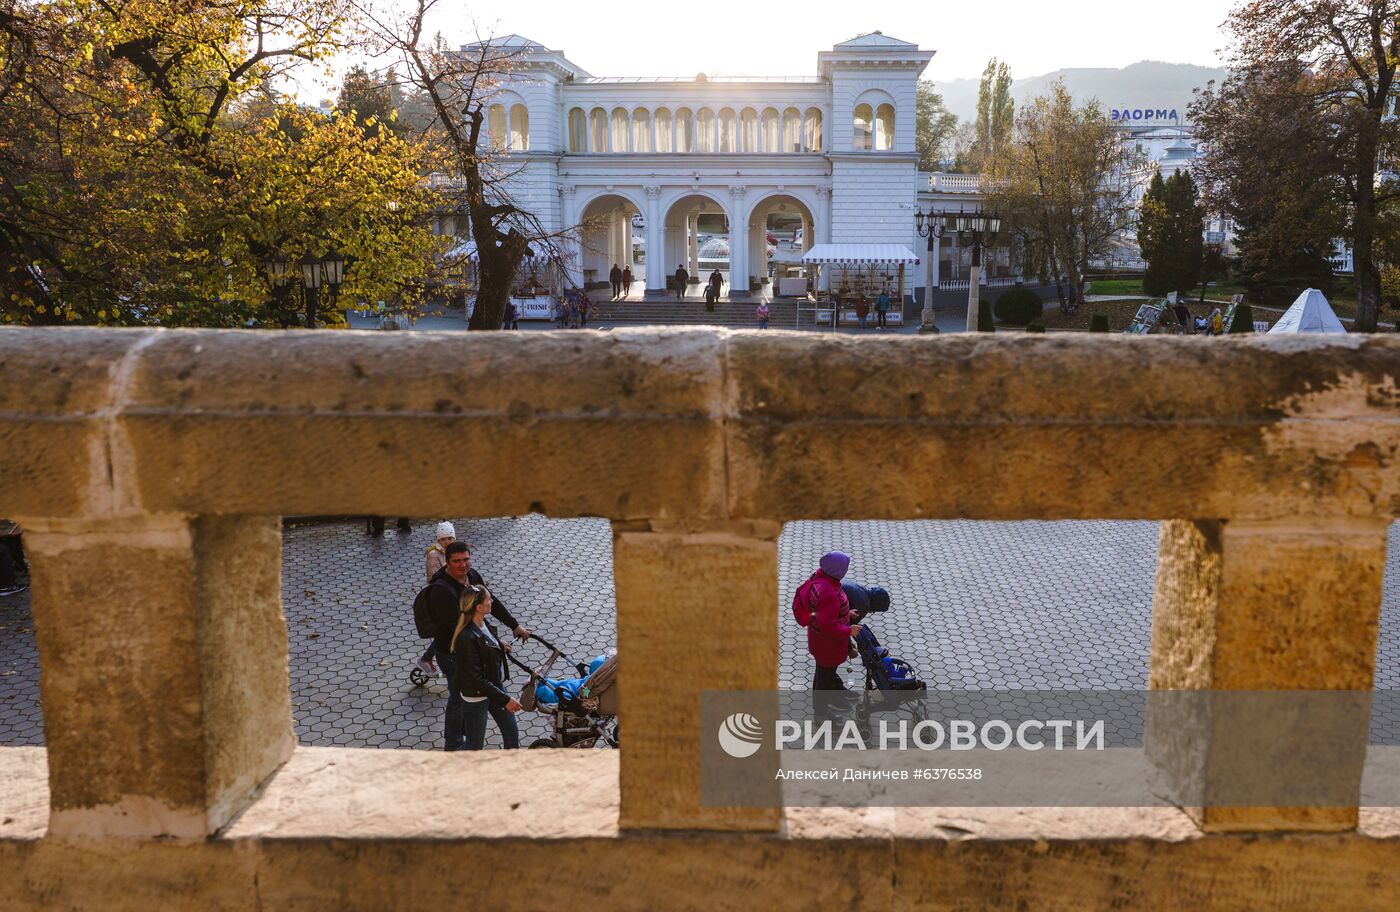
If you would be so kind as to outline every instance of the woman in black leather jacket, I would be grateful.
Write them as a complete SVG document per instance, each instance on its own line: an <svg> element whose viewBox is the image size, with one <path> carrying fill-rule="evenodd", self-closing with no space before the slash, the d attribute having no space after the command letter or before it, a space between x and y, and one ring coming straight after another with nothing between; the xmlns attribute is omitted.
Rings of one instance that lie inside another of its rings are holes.
<svg viewBox="0 0 1400 912"><path fill-rule="evenodd" d="M460 615L452 643L452 651L455 657L456 679L448 683L460 694L465 704L465 750L481 750L485 743L486 721L489 713L500 728L505 749L519 748L518 729L514 714L521 709L521 704L506 692L506 656L509 646L501 642L486 618L491 613L492 597L484 586L468 585L461 594L459 602Z"/></svg>

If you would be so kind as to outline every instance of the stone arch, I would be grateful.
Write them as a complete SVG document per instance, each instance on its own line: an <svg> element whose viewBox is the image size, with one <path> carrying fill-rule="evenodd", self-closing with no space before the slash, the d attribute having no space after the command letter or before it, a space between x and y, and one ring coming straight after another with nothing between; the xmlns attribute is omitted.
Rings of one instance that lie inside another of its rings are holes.
<svg viewBox="0 0 1400 912"><path fill-rule="evenodd" d="M716 192L706 189L683 189L671 194L662 205L662 232L664 251L664 273L669 276L675 273L678 265L683 264L692 278L705 279L713 268L719 268L722 273L728 273L728 253L726 249L721 268L719 260L700 261L700 248L705 241L730 236L732 221L730 209ZM715 231L715 216L723 216L723 231Z"/></svg>
<svg viewBox="0 0 1400 912"><path fill-rule="evenodd" d="M852 111L853 140L852 147L854 151L892 151L895 146L895 131L897 123L897 106L892 96L882 89L871 88L857 95Z"/></svg>
<svg viewBox="0 0 1400 912"><path fill-rule="evenodd" d="M574 106L569 109L566 124L567 148L570 153L585 153L589 151L588 136L587 113L582 107Z"/></svg>
<svg viewBox="0 0 1400 912"><path fill-rule="evenodd" d="M610 151L608 123L608 114L602 106L596 106L589 112L589 151L595 153L605 153Z"/></svg>
<svg viewBox="0 0 1400 912"><path fill-rule="evenodd" d="M641 253L634 245L633 220L646 209L631 190L600 188L585 196L581 192L578 200L579 246L578 279L586 287L606 286L612 265L630 267L636 275L645 274L636 254Z"/></svg>
<svg viewBox="0 0 1400 912"><path fill-rule="evenodd" d="M777 108L769 106L763 110L760 117L760 150L765 153L773 153L781 151L781 115Z"/></svg>
<svg viewBox="0 0 1400 912"><path fill-rule="evenodd" d="M652 125L651 114L648 108L644 106L638 106L631 112L631 147L633 152L649 153L654 151L652 137Z"/></svg>
<svg viewBox="0 0 1400 912"><path fill-rule="evenodd" d="M770 277L770 263L777 269L800 263L801 253L812 247L819 230L816 221L816 214L819 210L816 194L805 188L769 191L758 197L747 210L749 247L748 261L750 273L764 281ZM801 242L796 249L782 247L783 243L798 240L795 229L801 227ZM770 255L766 239L771 230L779 243ZM781 213L786 216L777 225L774 218Z"/></svg>

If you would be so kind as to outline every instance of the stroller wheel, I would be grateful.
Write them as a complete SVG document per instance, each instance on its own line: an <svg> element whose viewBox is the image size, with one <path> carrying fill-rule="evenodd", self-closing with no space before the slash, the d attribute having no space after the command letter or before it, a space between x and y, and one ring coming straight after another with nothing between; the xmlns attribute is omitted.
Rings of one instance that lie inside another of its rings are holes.
<svg viewBox="0 0 1400 912"><path fill-rule="evenodd" d="M426 685L428 681L428 676L424 671L414 666L409 673L408 677L413 686L417 687L421 687Z"/></svg>
<svg viewBox="0 0 1400 912"><path fill-rule="evenodd" d="M538 739L529 745L529 749L551 748L555 748L559 746L558 742L552 739Z"/></svg>

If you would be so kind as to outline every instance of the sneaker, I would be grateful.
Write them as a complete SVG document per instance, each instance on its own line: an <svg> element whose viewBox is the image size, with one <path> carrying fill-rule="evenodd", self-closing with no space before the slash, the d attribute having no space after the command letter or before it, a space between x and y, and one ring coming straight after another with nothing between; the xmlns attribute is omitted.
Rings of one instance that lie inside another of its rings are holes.
<svg viewBox="0 0 1400 912"><path fill-rule="evenodd" d="M5 597L15 595L20 593L30 588L26 585L21 585L17 584L9 587L0 588L0 597Z"/></svg>
<svg viewBox="0 0 1400 912"><path fill-rule="evenodd" d="M439 673L433 661L421 659L417 663L418 669L431 677L437 677Z"/></svg>

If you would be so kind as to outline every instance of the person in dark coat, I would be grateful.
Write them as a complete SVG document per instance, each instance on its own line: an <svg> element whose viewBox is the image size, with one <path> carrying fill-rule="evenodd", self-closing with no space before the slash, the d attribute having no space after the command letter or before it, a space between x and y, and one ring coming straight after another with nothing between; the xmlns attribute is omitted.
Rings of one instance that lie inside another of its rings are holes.
<svg viewBox="0 0 1400 912"><path fill-rule="evenodd" d="M689 274L683 265L679 266L674 275L675 279L677 293L679 297L684 298L688 287L689 278Z"/></svg>
<svg viewBox="0 0 1400 912"><path fill-rule="evenodd" d="M622 281L623 283L623 293L624 297L630 295L630 291L633 280L633 274L630 266L624 268Z"/></svg>
<svg viewBox="0 0 1400 912"><path fill-rule="evenodd" d="M455 658L450 651L460 615L459 604L461 594L469 584L486 588L480 573L471 566L470 549L465 542L455 541L446 547L446 565L433 577L428 605L432 625L438 666L445 678L451 681L455 671ZM444 750L453 751L462 749L465 738L465 704L457 689L450 687L444 721ZM530 631L518 622L501 600L492 599L491 614L523 641L529 637Z"/></svg>
<svg viewBox="0 0 1400 912"><path fill-rule="evenodd" d="M459 617L452 638L452 648L454 673L449 679L450 694L463 702L464 750L484 749L487 715L494 719L501 731L504 747L510 749L519 748L518 728L514 714L521 710L521 704L506 692L508 646L500 641L494 628L485 618L494 611L493 599L485 586L469 585L464 587L459 599Z"/></svg>
<svg viewBox="0 0 1400 912"><path fill-rule="evenodd" d="M609 275L612 292L612 299L617 300L622 294L623 273L619 265L615 263L612 268Z"/></svg>

